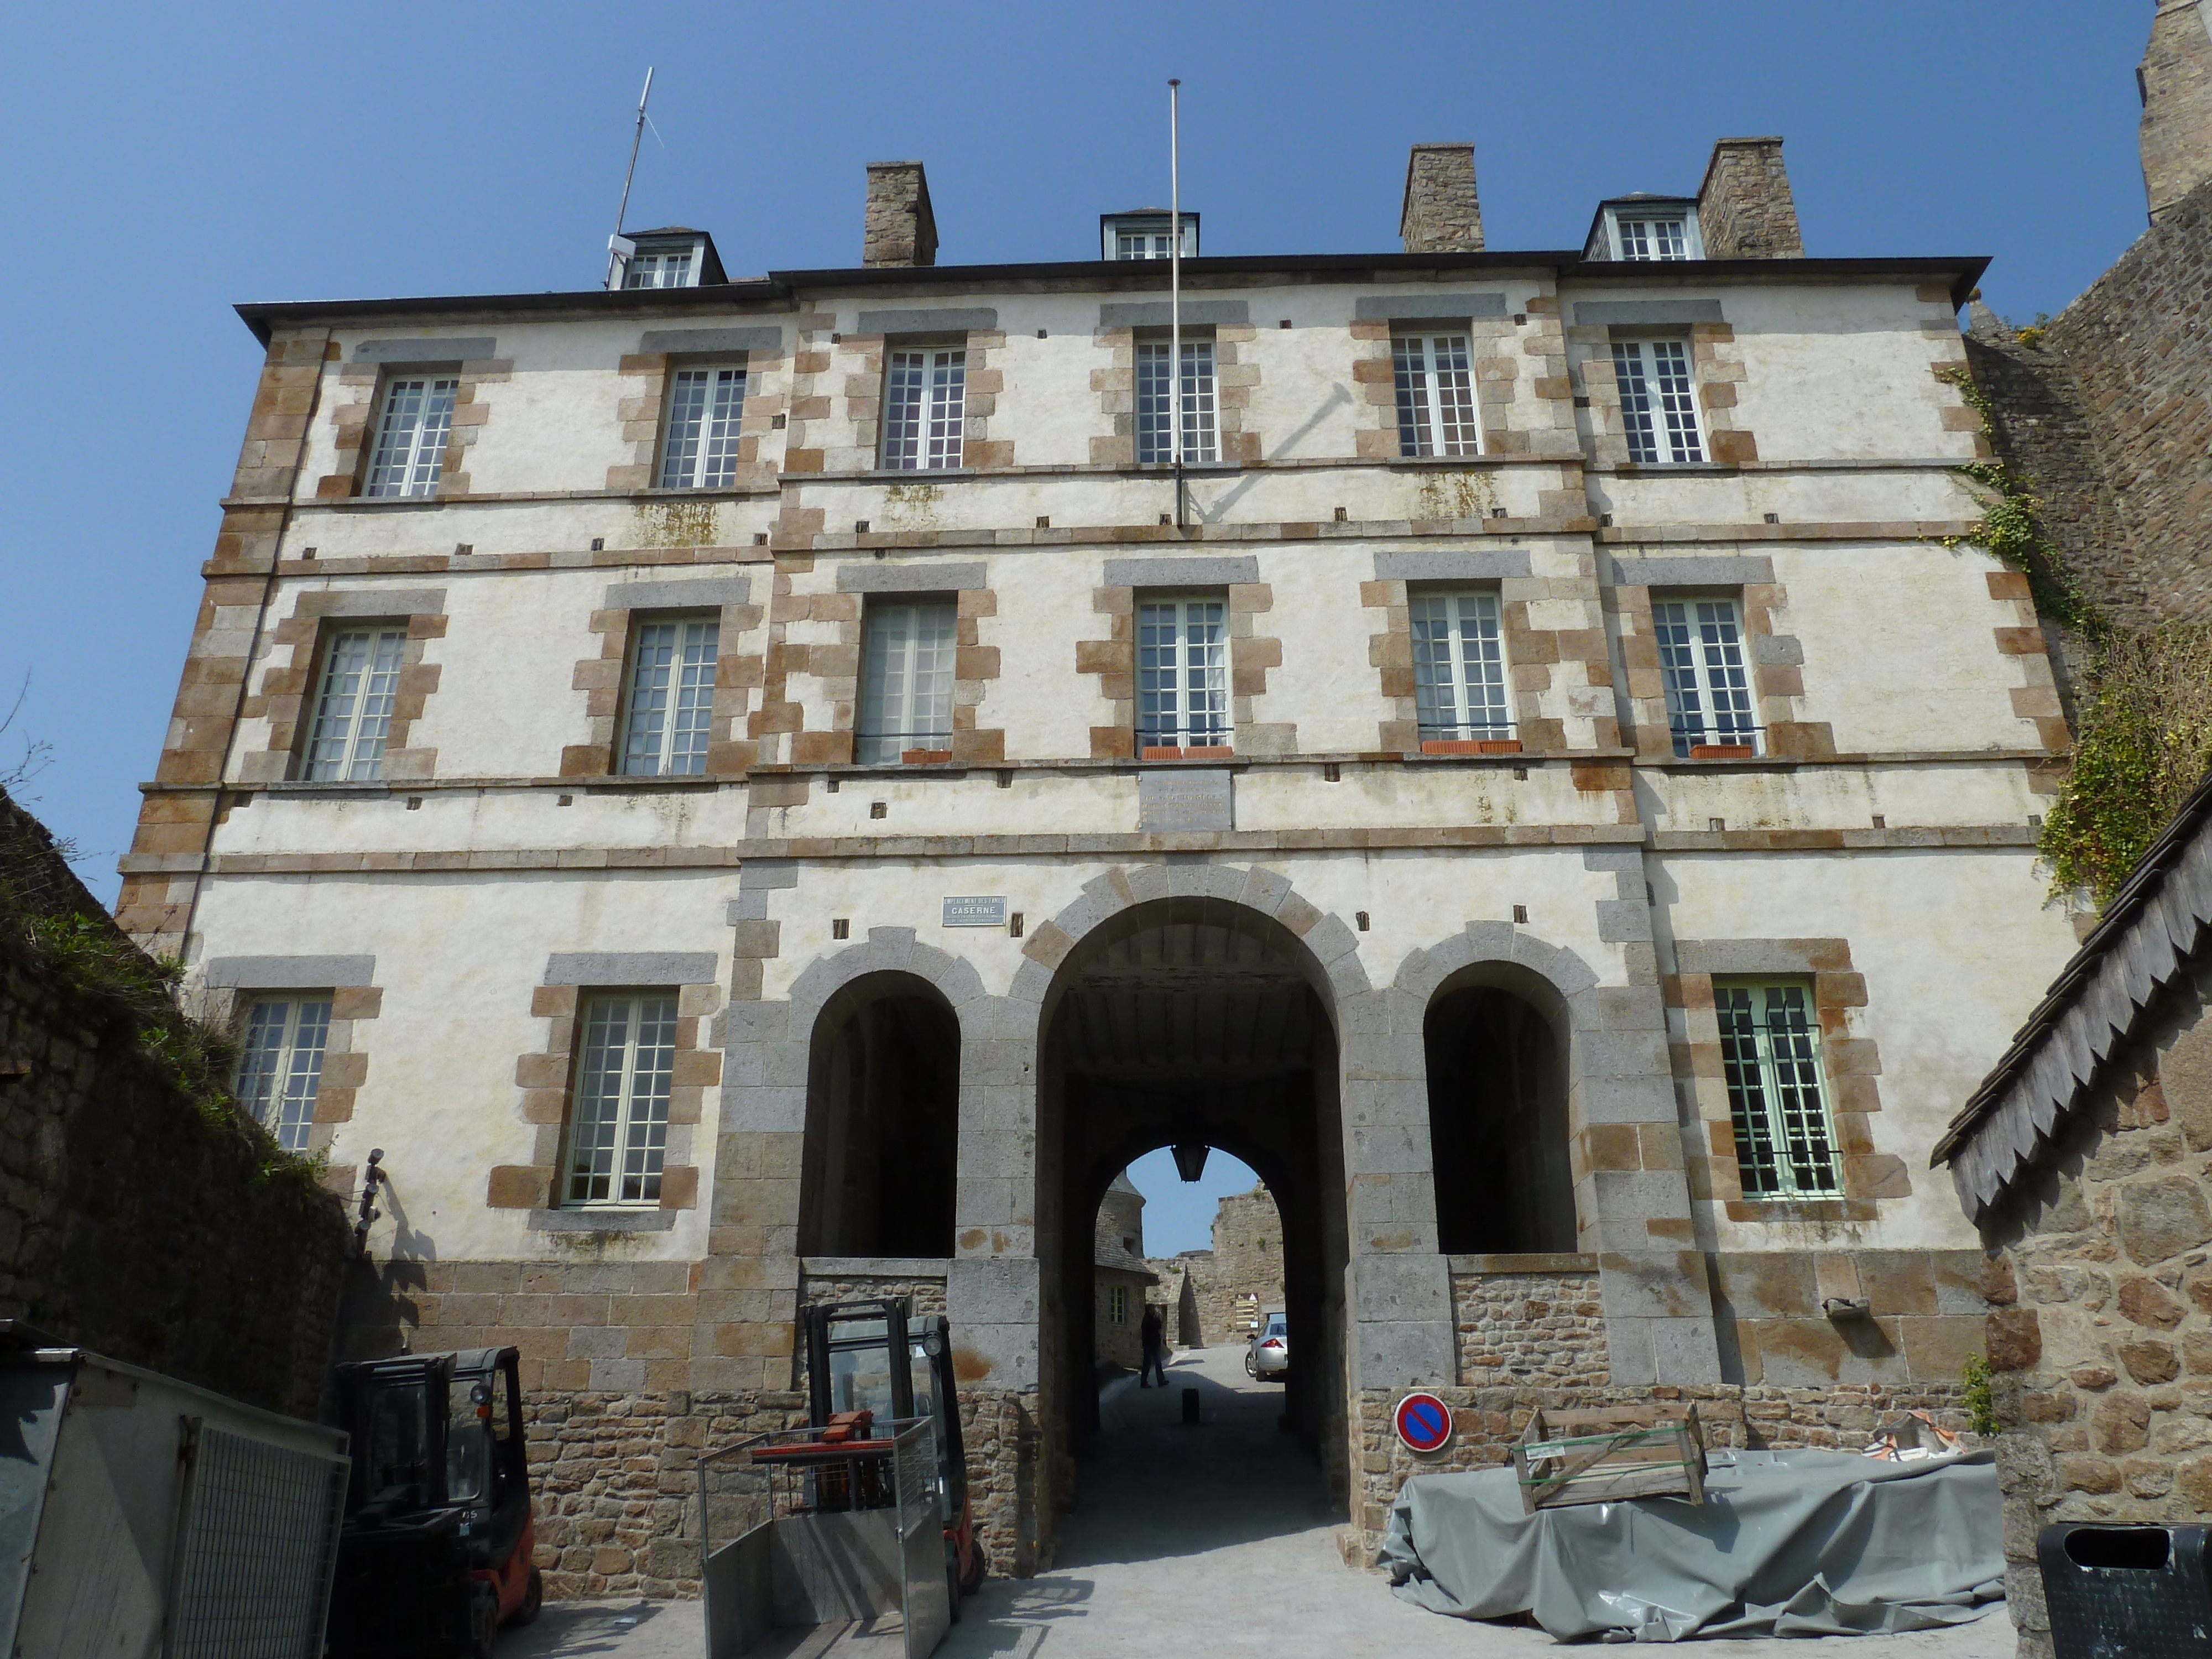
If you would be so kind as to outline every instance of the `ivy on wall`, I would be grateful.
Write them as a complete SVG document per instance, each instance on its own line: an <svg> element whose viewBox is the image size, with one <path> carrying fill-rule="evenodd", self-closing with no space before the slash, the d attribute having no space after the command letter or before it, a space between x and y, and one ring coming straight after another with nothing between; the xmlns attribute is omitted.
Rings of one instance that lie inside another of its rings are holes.
<svg viewBox="0 0 2212 1659"><path fill-rule="evenodd" d="M2069 769L2045 818L2038 848L2051 873L2053 896L2084 890L2101 910L2212 766L2212 626L2174 622L2142 633L2109 632L2095 647Z"/></svg>

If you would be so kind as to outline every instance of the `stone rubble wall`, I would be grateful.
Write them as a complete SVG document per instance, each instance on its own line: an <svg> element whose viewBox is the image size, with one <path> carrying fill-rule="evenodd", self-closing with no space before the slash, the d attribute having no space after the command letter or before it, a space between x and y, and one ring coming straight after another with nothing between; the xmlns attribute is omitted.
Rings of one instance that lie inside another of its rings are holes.
<svg viewBox="0 0 2212 1659"><path fill-rule="evenodd" d="M2212 487L2212 181L2177 200L2104 276L2049 325L2033 348L1984 325L1968 349L1974 374L1996 405L1998 453L2028 476L2044 503L2044 526L2094 598L2130 628L2172 618L2212 622L2212 517L2203 507Z"/></svg>
<svg viewBox="0 0 2212 1659"><path fill-rule="evenodd" d="M1493 1382L1510 1387L1602 1387L1610 1380L1609 1363L1595 1261L1585 1270L1546 1270L1532 1257L1527 1271L1479 1264L1510 1262L1515 1258L1453 1258L1450 1275L1460 1376L1478 1388Z"/></svg>
<svg viewBox="0 0 2212 1659"><path fill-rule="evenodd" d="M2212 994L2212 973L2205 983L2151 1022L2160 1035L2106 1066L2109 1081L2040 1161L2043 1173L2012 1210L1984 1221L1985 1237L2003 1246L1988 1334L1990 1362L1996 1373L2008 1597L2023 1659L2051 1659L2052 1650L2034 1545L2042 1527L2066 1521L2204 1524L2212 1521L2212 1022L2203 1019L2201 998Z"/></svg>
<svg viewBox="0 0 2212 1659"><path fill-rule="evenodd" d="M350 1234L342 1203L302 1168L271 1169L272 1144L241 1119L212 1119L149 1052L144 1034L182 1019L163 1004L150 1012L88 991L30 939L33 917L77 918L119 951L135 955L33 819L0 794L0 1316L21 1318L58 1339L270 1409L312 1418L319 1401Z"/></svg>

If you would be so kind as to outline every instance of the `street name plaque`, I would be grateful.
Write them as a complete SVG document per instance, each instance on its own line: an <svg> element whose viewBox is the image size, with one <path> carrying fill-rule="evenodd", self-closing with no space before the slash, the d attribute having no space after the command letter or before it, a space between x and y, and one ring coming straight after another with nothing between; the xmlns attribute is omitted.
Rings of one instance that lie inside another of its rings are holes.
<svg viewBox="0 0 2212 1659"><path fill-rule="evenodd" d="M947 927L1001 927L1007 924L1007 901L1005 896L947 896L943 898L942 926Z"/></svg>

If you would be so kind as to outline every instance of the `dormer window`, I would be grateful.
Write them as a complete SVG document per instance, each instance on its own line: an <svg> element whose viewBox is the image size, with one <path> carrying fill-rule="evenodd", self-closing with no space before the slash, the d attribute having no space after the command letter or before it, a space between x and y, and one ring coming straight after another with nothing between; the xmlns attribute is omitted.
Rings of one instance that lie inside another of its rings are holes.
<svg viewBox="0 0 2212 1659"><path fill-rule="evenodd" d="M1605 204L1585 257L1620 261L1684 261L1702 259L1705 256L1694 200L1670 198L1629 198Z"/></svg>
<svg viewBox="0 0 2212 1659"><path fill-rule="evenodd" d="M689 246L654 252L641 251L630 259L623 286L629 289L674 288L696 286L696 249Z"/></svg>
<svg viewBox="0 0 2212 1659"><path fill-rule="evenodd" d="M1172 252L1172 216L1166 210L1147 209L1101 216L1102 258L1108 260L1168 259ZM1181 216L1182 237L1182 258L1195 258L1199 251L1199 215L1187 211Z"/></svg>
<svg viewBox="0 0 2212 1659"><path fill-rule="evenodd" d="M723 283L726 279L708 234L682 227L666 227L657 230L632 233L611 239L611 270L608 287L629 289L686 288Z"/></svg>

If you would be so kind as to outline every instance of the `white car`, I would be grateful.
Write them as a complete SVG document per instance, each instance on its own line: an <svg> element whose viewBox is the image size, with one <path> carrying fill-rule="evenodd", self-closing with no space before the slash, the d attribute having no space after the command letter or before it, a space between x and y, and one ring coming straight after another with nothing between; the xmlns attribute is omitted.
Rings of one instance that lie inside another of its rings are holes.
<svg viewBox="0 0 2212 1659"><path fill-rule="evenodd" d="M1289 1364L1286 1314L1279 1310L1266 1311L1249 1341L1244 1364L1248 1375L1256 1380L1280 1379L1287 1371Z"/></svg>

